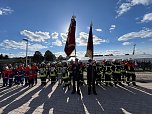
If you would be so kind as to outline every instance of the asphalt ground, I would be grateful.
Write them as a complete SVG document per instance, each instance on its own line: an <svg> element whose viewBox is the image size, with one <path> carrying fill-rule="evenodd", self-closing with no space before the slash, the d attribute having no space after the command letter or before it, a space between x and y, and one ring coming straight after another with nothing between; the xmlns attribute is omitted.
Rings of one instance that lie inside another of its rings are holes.
<svg viewBox="0 0 152 114"><path fill-rule="evenodd" d="M38 79L38 84L33 87L25 87L21 85L17 86L14 86L10 88L6 87L1 87L0 90L0 113L3 114L152 114L152 82L137 82L137 86L127 86L125 83L125 87L118 86L114 87L102 85L98 86L96 86L97 95L92 94L90 95L87 94L87 86L86 84L80 87L81 93L81 95L76 94L72 95L71 93L72 89L69 90L61 85L58 85L58 82L52 85L49 81L46 86L41 86L40 81L40 79ZM0 87L2 84L2 80L0 80Z"/></svg>

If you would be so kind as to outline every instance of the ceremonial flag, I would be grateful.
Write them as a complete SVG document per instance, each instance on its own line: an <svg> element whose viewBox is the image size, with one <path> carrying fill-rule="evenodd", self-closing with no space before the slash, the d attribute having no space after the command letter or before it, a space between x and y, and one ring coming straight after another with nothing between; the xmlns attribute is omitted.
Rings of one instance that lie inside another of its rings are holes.
<svg viewBox="0 0 152 114"><path fill-rule="evenodd" d="M87 50L86 55L93 60L93 38L92 27L92 23L91 21L90 27L89 36L87 46Z"/></svg>
<svg viewBox="0 0 152 114"><path fill-rule="evenodd" d="M69 28L68 33L66 44L64 50L67 56L71 56L70 55L73 51L75 48L75 35L76 25L75 16L72 16L71 21Z"/></svg>

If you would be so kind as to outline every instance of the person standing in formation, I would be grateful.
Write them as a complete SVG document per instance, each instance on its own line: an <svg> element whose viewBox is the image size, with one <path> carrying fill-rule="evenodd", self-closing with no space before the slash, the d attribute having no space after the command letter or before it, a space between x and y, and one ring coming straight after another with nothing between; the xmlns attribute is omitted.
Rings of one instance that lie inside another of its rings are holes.
<svg viewBox="0 0 152 114"><path fill-rule="evenodd" d="M80 87L79 89L80 83L80 65L78 64L78 60L76 57L75 62L72 66L73 74L73 90L71 94L74 94L76 91L76 87L75 82L77 82L77 94L81 95L80 94Z"/></svg>
<svg viewBox="0 0 152 114"><path fill-rule="evenodd" d="M92 94L91 93L91 89L92 87L93 94L96 95L97 95L95 86L95 82L97 73L96 69L96 65L95 61L92 65L92 60L90 59L88 60L89 64L87 68L87 75L88 89L88 95Z"/></svg>

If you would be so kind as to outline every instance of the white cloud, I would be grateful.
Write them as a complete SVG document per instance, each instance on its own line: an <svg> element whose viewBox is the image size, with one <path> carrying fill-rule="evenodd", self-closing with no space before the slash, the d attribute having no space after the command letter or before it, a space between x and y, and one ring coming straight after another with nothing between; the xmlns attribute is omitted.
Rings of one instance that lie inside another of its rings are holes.
<svg viewBox="0 0 152 114"><path fill-rule="evenodd" d="M10 14L14 11L10 8L8 7L4 8L0 8L0 15L5 15Z"/></svg>
<svg viewBox="0 0 152 114"><path fill-rule="evenodd" d="M102 29L94 29L98 32L102 32Z"/></svg>
<svg viewBox="0 0 152 114"><path fill-rule="evenodd" d="M50 39L50 37L49 32L44 32L38 31L40 32L35 31L37 32L33 32L26 30L24 30L20 32L21 35L26 36L29 40L37 42L42 42L40 41L44 42L46 39Z"/></svg>
<svg viewBox="0 0 152 114"><path fill-rule="evenodd" d="M52 45L57 46L62 46L62 42L58 39L54 42L52 42Z"/></svg>
<svg viewBox="0 0 152 114"><path fill-rule="evenodd" d="M78 44L78 46L86 46L88 41L88 38L89 34L84 32L80 32L79 35L79 36L76 40L76 41ZM107 40L102 39L94 35L93 36L93 41L94 45L100 44L104 42L107 42Z"/></svg>
<svg viewBox="0 0 152 114"><path fill-rule="evenodd" d="M17 42L13 40L4 40L0 45L1 46L7 49L20 49L25 50L26 48L26 43L24 41L18 42ZM47 48L47 47L40 44L30 44L29 42L28 49L30 51L34 51L41 50L42 49Z"/></svg>
<svg viewBox="0 0 152 114"><path fill-rule="evenodd" d="M133 43L131 42L123 42L122 45L126 46L127 45L131 45Z"/></svg>
<svg viewBox="0 0 152 114"><path fill-rule="evenodd" d="M141 21L142 22L148 22L152 21L152 13L148 13L147 15L146 13Z"/></svg>
<svg viewBox="0 0 152 114"><path fill-rule="evenodd" d="M116 27L116 25L111 25L110 29L109 30L111 33L113 29L114 30Z"/></svg>
<svg viewBox="0 0 152 114"><path fill-rule="evenodd" d="M114 55L123 55L123 53L119 50L106 50L105 55L113 54Z"/></svg>
<svg viewBox="0 0 152 114"><path fill-rule="evenodd" d="M67 34L65 33L60 33L61 39L62 37L62 42L65 43L66 43L67 38Z"/></svg>
<svg viewBox="0 0 152 114"><path fill-rule="evenodd" d="M59 34L56 32L55 32L51 34L52 38L53 39L57 39Z"/></svg>
<svg viewBox="0 0 152 114"><path fill-rule="evenodd" d="M152 0L127 0L127 3L122 3L119 7L117 11L116 11L118 15L117 14L116 18L120 16L128 11L134 6L138 5L142 5L146 6L151 4L152 2Z"/></svg>
<svg viewBox="0 0 152 114"><path fill-rule="evenodd" d="M118 38L118 41L127 41L131 39L140 38L148 38L152 37L152 29L148 29L148 28L144 30L140 30L139 32L131 32L124 35Z"/></svg>

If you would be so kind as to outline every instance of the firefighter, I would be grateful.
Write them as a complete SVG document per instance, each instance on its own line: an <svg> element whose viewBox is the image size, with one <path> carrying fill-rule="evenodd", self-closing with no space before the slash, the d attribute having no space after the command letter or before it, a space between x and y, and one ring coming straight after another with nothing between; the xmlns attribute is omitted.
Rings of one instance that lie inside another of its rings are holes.
<svg viewBox="0 0 152 114"><path fill-rule="evenodd" d="M116 60L114 62L114 66L113 64L112 69L113 73L112 73L115 86L117 86L118 83L120 86L124 86L121 82L121 73L122 67L120 63L120 61Z"/></svg>
<svg viewBox="0 0 152 114"><path fill-rule="evenodd" d="M57 66L57 73L58 81L58 85L62 84L62 79L61 81L62 75L62 63L60 61Z"/></svg>
<svg viewBox="0 0 152 114"><path fill-rule="evenodd" d="M124 84L127 80L126 78L127 78L126 72L126 68L125 68L127 64L127 61L125 60L124 59L121 63L122 67L121 72L122 76L122 80Z"/></svg>
<svg viewBox="0 0 152 114"><path fill-rule="evenodd" d="M11 64L10 63L8 71L8 76L9 86L10 88L13 84L13 68Z"/></svg>
<svg viewBox="0 0 152 114"><path fill-rule="evenodd" d="M8 68L9 70L8 66L5 66L2 73L3 81L3 87L6 87L8 84Z"/></svg>
<svg viewBox="0 0 152 114"><path fill-rule="evenodd" d="M29 64L28 66L24 68L24 72L25 82L25 86L28 86L28 82L29 84L28 79L30 72L31 69Z"/></svg>
<svg viewBox="0 0 152 114"><path fill-rule="evenodd" d="M72 64L73 66L73 61L72 59L68 65L68 69L69 77L70 84L71 86L71 81L73 77Z"/></svg>
<svg viewBox="0 0 152 114"><path fill-rule="evenodd" d="M55 64L53 62L51 65L50 77L51 75L51 83L54 84L55 84L56 80L56 73Z"/></svg>
<svg viewBox="0 0 152 114"><path fill-rule="evenodd" d="M96 95L97 95L95 86L95 82L97 74L96 67L96 62L93 62L90 58L88 61L89 63L87 69L87 76L88 90L88 95L92 94L91 93L91 89L92 87L93 94Z"/></svg>
<svg viewBox="0 0 152 114"><path fill-rule="evenodd" d="M80 70L79 68L80 74L80 84L83 85L84 83L84 78L83 73L85 68L83 63L80 61L79 60Z"/></svg>
<svg viewBox="0 0 152 114"><path fill-rule="evenodd" d="M136 84L136 79L135 70L134 66L135 67L134 61L133 60L129 60L128 65L127 74L128 72L127 80L127 84L130 85L130 76L132 79L132 83L134 86L138 86Z"/></svg>
<svg viewBox="0 0 152 114"><path fill-rule="evenodd" d="M102 67L98 62L97 64L97 74L96 81L96 85L100 84L101 86L101 79L102 71Z"/></svg>
<svg viewBox="0 0 152 114"><path fill-rule="evenodd" d="M69 78L70 80L68 73L68 67L66 62L63 63L62 72L62 81L64 82L64 86L62 86L66 88L67 86L69 91L70 87L70 83Z"/></svg>
<svg viewBox="0 0 152 114"><path fill-rule="evenodd" d="M46 85L46 81L47 73L48 73L45 68L45 64L41 64L39 68L39 69L38 73L41 80L41 85L45 85L44 86Z"/></svg>
<svg viewBox="0 0 152 114"><path fill-rule="evenodd" d="M33 87L34 86L35 74L32 69L30 65L27 66L30 68L28 76L28 83L29 87Z"/></svg>
<svg viewBox="0 0 152 114"><path fill-rule="evenodd" d="M80 87L79 89L80 85L80 66L78 62L78 60L76 57L75 62L72 66L73 76L72 82L73 80L73 89L71 94L72 94L76 93L76 84L75 83L77 82L77 94L80 95L81 95L80 92Z"/></svg>
<svg viewBox="0 0 152 114"><path fill-rule="evenodd" d="M38 66L37 68L36 63L34 63L31 68L33 76L34 76L34 82L36 86L37 83L37 78Z"/></svg>
<svg viewBox="0 0 152 114"><path fill-rule="evenodd" d="M106 86L111 85L109 86L113 86L112 81L112 68L111 70L112 65L110 61L106 61L104 70L105 78L105 82Z"/></svg>
<svg viewBox="0 0 152 114"><path fill-rule="evenodd" d="M50 63L48 63L45 68L46 77L46 79L47 77L49 82L51 77L50 74ZM42 64L43 67L45 64Z"/></svg>

